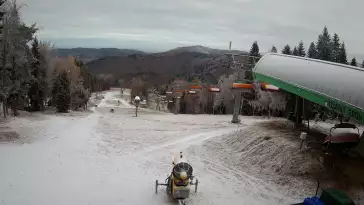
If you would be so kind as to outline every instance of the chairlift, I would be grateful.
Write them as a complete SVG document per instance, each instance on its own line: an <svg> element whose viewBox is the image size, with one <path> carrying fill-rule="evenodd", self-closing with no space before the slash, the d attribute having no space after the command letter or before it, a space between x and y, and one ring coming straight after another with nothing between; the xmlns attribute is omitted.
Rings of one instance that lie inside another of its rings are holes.
<svg viewBox="0 0 364 205"><path fill-rule="evenodd" d="M326 137L323 143L327 150L330 146L330 148L335 148L344 150L351 149L355 147L359 144L360 140L360 132L359 128L355 125L350 123L344 123L340 122L342 123L336 124L330 129L330 133ZM342 130L340 131L335 133L335 130ZM353 132L350 129L356 130Z"/></svg>

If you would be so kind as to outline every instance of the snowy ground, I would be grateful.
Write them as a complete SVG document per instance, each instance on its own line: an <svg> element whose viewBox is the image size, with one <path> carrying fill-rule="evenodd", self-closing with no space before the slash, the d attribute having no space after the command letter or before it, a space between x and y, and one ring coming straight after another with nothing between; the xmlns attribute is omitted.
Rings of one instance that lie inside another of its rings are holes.
<svg viewBox="0 0 364 205"><path fill-rule="evenodd" d="M194 115L177 115L141 109L138 117L134 117L134 108L127 102L120 98L118 89L105 93L105 97L92 112L53 115L35 114L13 120L6 124L1 124L3 130L16 131L19 135L19 140L11 143L0 143L0 205L21 205L26 204L35 205L100 204L117 205L124 204L147 205L177 204L167 198L163 189L156 195L154 191L155 179L164 180L171 169L171 155L183 151L194 168L194 172L200 183L198 193L193 195L189 201L190 205L221 204L238 205L247 204L288 204L297 200L289 198L282 189L260 177L249 175L242 169L227 166L222 159L207 151L204 145L207 141L224 136L262 120L255 118L243 118L243 124L238 127L230 123L231 116ZM108 112L111 107L115 109L114 113ZM121 105L117 107L117 100L121 101Z"/></svg>

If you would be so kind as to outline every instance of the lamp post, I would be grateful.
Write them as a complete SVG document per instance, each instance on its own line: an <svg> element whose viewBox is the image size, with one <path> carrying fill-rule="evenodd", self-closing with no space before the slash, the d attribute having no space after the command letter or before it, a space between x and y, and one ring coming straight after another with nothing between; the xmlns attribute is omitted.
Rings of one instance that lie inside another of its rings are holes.
<svg viewBox="0 0 364 205"><path fill-rule="evenodd" d="M138 96L137 95L134 99L135 104L136 108L135 112L136 118L138 115L137 116L138 113L138 109L140 101L140 97Z"/></svg>

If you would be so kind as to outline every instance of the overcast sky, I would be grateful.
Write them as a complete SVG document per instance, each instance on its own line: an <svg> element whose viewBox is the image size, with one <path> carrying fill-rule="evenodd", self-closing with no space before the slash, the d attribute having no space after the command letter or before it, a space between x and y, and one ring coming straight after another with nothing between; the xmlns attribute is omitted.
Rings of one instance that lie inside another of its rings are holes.
<svg viewBox="0 0 364 205"><path fill-rule="evenodd" d="M22 8L22 18L27 24L36 22L41 29L39 35L41 39L54 41L57 47L106 47L129 48L151 51L162 51L179 46L198 45L227 49L229 40L233 41L233 49L249 50L253 41L257 40L262 52L267 51L274 44L280 51L285 44L295 45L302 39L306 47L316 38L326 24L330 32L337 32L347 45L348 52L352 55L364 55L364 28L361 23L364 4L364 0L17 0L27 5Z"/></svg>

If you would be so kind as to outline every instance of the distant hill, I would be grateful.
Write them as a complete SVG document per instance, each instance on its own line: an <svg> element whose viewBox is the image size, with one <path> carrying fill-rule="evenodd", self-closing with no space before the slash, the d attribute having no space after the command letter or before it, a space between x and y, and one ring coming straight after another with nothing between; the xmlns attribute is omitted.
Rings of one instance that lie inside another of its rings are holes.
<svg viewBox="0 0 364 205"><path fill-rule="evenodd" d="M145 53L141 51L129 49L106 48L98 48L100 49L94 48L77 48L63 49L58 48L60 49L54 49L55 55L59 57L65 57L72 56L87 62L101 58L105 57L116 56L126 56L134 54L137 54L144 55Z"/></svg>
<svg viewBox="0 0 364 205"><path fill-rule="evenodd" d="M224 54L229 51L220 50L199 46L192 46L190 47L183 47L170 50L166 52L149 54L141 54L139 53L126 56L120 56L106 57L95 60L88 63L87 66L90 72L94 74L111 74L116 78L129 80L135 76L140 75L148 76L149 81L153 84L163 84L175 77L183 77L187 79L198 77L206 82L213 83L217 83L218 78L225 73L231 72L229 65L229 58ZM232 51L235 53L242 54L246 54L246 52L240 51Z"/></svg>
<svg viewBox="0 0 364 205"><path fill-rule="evenodd" d="M179 47L168 51L165 53L171 53L186 52L190 52L201 53L210 55L214 56L218 56L223 55L230 52L229 50L212 49L212 48L201 46L189 46L187 47ZM245 54L246 52L235 50L231 51L236 54Z"/></svg>

